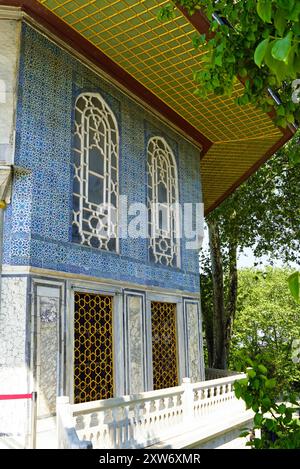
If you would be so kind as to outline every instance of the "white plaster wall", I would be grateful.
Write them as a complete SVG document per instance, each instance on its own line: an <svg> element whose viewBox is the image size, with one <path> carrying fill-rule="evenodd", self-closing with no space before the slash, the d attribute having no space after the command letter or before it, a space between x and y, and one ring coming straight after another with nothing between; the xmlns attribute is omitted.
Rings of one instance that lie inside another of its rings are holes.
<svg viewBox="0 0 300 469"><path fill-rule="evenodd" d="M0 103L0 164L6 163L11 164L13 161L14 136L15 118L14 120L16 100L17 79L16 81L19 58L19 50L21 23L15 20L10 20L0 19Z"/></svg>
<svg viewBox="0 0 300 469"><path fill-rule="evenodd" d="M27 277L21 277L17 278L2 278L0 324L0 394L26 394L28 391L28 372L26 364L26 318L27 296ZM15 401L0 401L0 434L6 434L13 435L16 440L18 440L21 446L25 445L25 436L27 432L28 418L28 401L23 400Z"/></svg>

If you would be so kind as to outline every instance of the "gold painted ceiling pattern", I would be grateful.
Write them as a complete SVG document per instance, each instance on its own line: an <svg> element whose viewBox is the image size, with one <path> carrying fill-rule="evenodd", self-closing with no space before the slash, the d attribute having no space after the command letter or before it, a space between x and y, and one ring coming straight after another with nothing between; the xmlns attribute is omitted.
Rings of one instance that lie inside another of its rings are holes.
<svg viewBox="0 0 300 469"><path fill-rule="evenodd" d="M240 107L234 104L234 97L229 98L212 96L204 101L200 101L194 94L193 70L198 70L203 60L203 52L194 50L191 40L196 31L186 17L178 9L175 19L161 24L157 19L157 14L160 7L169 2L157 0L39 0L42 4L103 52L199 131L214 143L202 160L202 174L206 209L212 206L253 165L281 138L282 133L272 122L269 116L256 109L251 105ZM237 81L234 95L238 95L242 89L242 85Z"/></svg>

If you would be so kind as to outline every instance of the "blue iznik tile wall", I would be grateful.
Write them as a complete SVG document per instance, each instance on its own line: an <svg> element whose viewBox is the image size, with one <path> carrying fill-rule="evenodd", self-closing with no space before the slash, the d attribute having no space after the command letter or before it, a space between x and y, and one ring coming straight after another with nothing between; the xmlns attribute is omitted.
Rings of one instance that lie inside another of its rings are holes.
<svg viewBox="0 0 300 469"><path fill-rule="evenodd" d="M76 96L84 91L100 92L115 114L118 121L120 136L120 194L128 195L128 203L137 202L146 203L146 147L149 136L160 135L166 139L176 156L178 168L180 203L201 202L201 194L199 150L182 138L141 106L45 37L24 23L23 25L17 115L16 150L15 163L18 168L15 173L12 202L6 211L4 245L4 263L12 265L30 265L36 267L118 280L195 292L199 292L198 255L196 251L181 248L181 270L151 264L148 259L148 241L144 239L120 239L120 254L107 252L76 244L71 242L72 196L72 150L73 110Z"/></svg>

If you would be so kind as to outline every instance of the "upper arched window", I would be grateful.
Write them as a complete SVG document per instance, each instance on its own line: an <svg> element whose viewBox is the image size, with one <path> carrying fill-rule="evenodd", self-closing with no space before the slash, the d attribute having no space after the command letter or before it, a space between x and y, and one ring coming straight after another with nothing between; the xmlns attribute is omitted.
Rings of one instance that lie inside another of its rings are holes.
<svg viewBox="0 0 300 469"><path fill-rule="evenodd" d="M152 137L148 143L148 205L149 213L150 259L156 263L168 266L179 267L180 263L179 220L179 209L178 180L176 160L170 147L162 137Z"/></svg>
<svg viewBox="0 0 300 469"><path fill-rule="evenodd" d="M87 246L113 251L118 251L117 227L118 223L118 170L119 136L117 122L113 113L99 93L84 93L77 98L75 109L74 162L73 205L73 224L72 237L73 241Z"/></svg>

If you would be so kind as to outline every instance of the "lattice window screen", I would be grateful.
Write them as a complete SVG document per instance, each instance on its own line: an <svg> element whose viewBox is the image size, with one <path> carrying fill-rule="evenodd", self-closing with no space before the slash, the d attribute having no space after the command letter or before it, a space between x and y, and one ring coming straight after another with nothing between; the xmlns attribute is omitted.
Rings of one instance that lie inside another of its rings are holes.
<svg viewBox="0 0 300 469"><path fill-rule="evenodd" d="M112 297L86 293L81 293L75 292L75 299L74 330L74 400L75 404L109 398L113 397L114 388L113 373L113 345L112 322Z"/></svg>
<svg viewBox="0 0 300 469"><path fill-rule="evenodd" d="M155 302L151 302L151 309L152 331L152 352L153 374L153 384L154 390L163 389L176 386L178 385L177 345L176 322L176 304Z"/></svg>
<svg viewBox="0 0 300 469"><path fill-rule="evenodd" d="M148 147L148 189L149 231L150 241L149 245L150 255L150 259L156 263L169 266L176 267L180 267L179 216L179 204L178 184L177 167L174 155L170 147L164 139L160 137L154 137L149 140Z"/></svg>
<svg viewBox="0 0 300 469"><path fill-rule="evenodd" d="M118 170L119 136L117 123L114 115L99 93L84 93L79 96L76 102L75 113L74 158L73 207L72 241L82 244L110 251L118 251L117 227L118 223Z"/></svg>

